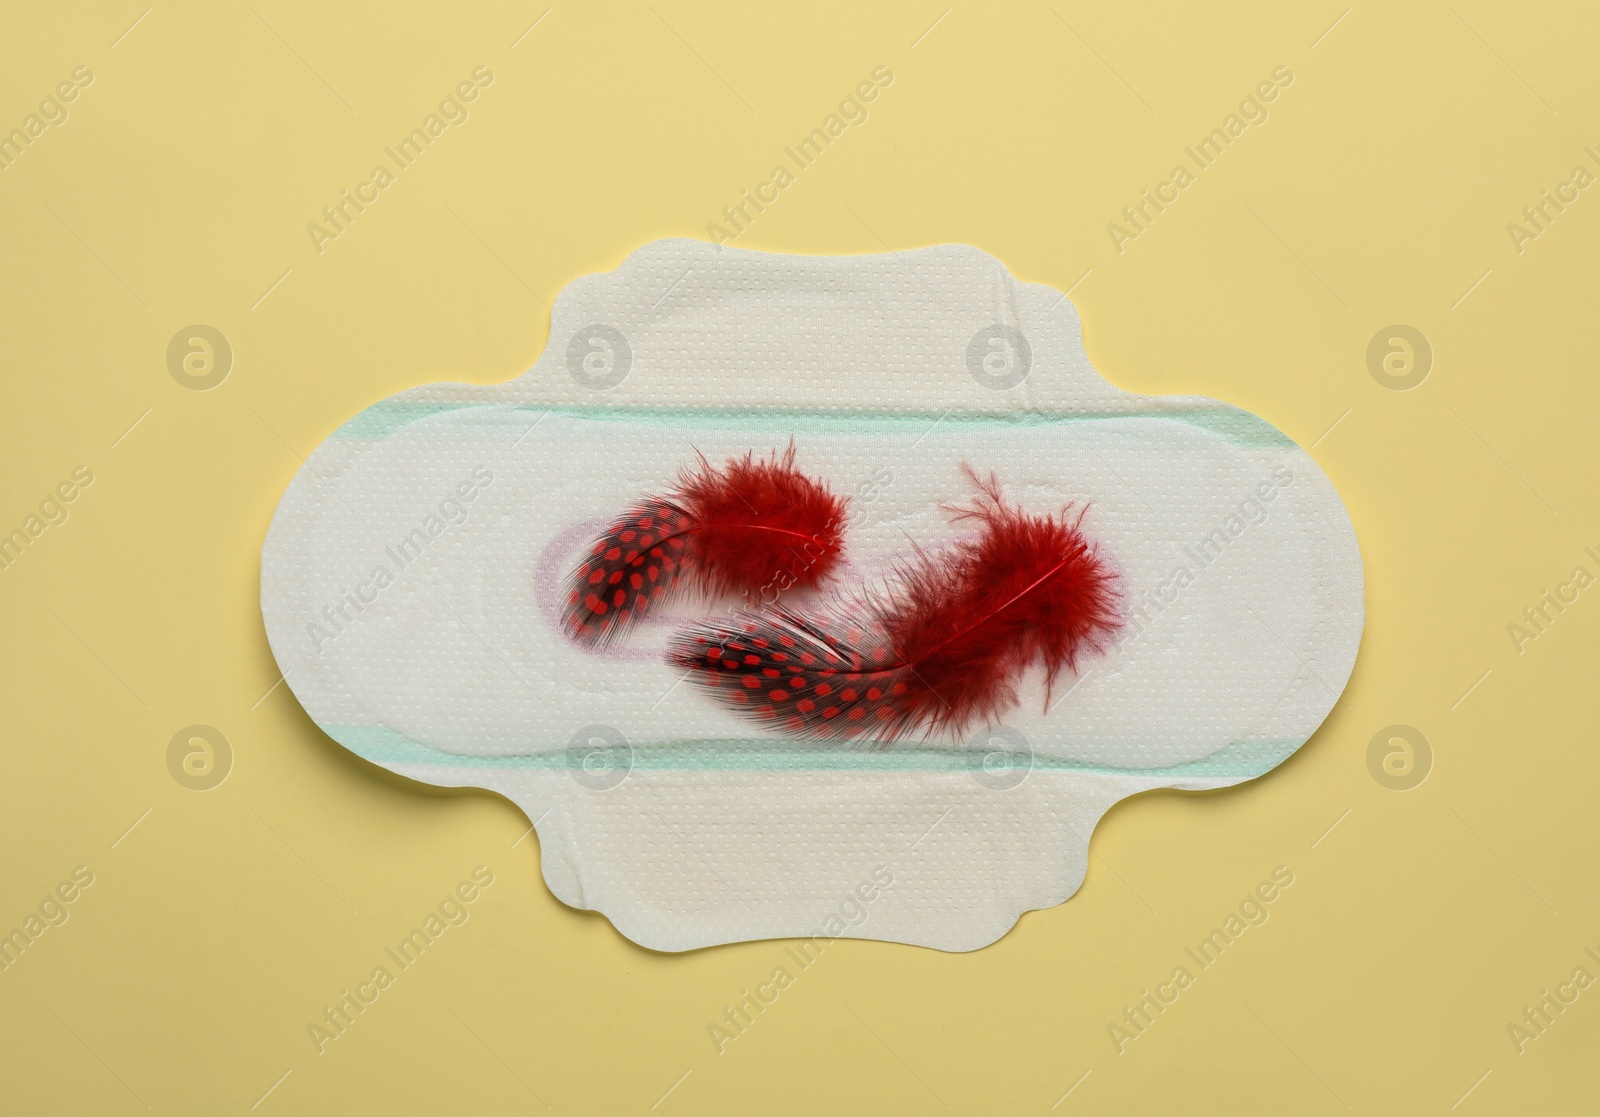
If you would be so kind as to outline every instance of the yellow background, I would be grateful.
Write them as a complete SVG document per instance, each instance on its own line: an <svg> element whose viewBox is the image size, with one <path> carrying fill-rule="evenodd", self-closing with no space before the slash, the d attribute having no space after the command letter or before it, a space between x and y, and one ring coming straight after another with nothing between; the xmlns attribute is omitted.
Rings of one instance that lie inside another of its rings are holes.
<svg viewBox="0 0 1600 1117"><path fill-rule="evenodd" d="M0 931L16 925L78 864L96 881L0 979L0 1111L22 1114L629 1113L1580 1113L1596 1106L1600 987L1590 989L1519 1055L1506 1026L1600 948L1594 728L1600 589L1590 589L1519 653L1506 628L1600 545L1595 487L1598 191L1591 189L1518 254L1505 227L1600 147L1595 9L1579 3L1219 6L831 4L779 15L749 3L563 6L525 5L160 4L10 5L1 25L0 129L11 130L79 64L95 81L0 179L0 530L15 528L78 465L96 480L0 579L6 767L0 802ZM1153 793L1118 806L1098 829L1082 891L974 955L841 941L720 1055L705 1028L785 957L773 941L658 956L550 898L520 812L491 794L420 788L359 761L322 736L279 682L257 607L259 549L274 505L304 454L360 408L415 384L510 379L541 352L556 292L658 236L697 236L880 64L896 76L871 109L736 242L789 253L862 253L962 241L988 250L1024 279L1072 288L1095 364L1124 388L1213 395L1261 414L1311 450L1346 498L1366 558L1368 623L1353 681L1326 725L1288 764L1253 784L1214 794ZM306 1027L479 863L497 875L472 912L320 1056ZM479 64L496 78L454 129L319 255L304 229ZM1106 1029L1279 864L1296 880L1256 927L1120 1055ZM1105 228L1279 65L1295 82L1145 233L1116 252ZM168 739L193 722L217 726L235 750L227 781L202 794L168 773ZM227 335L235 365L219 388L193 392L168 374L168 340L196 322ZM1380 386L1365 363L1369 338L1396 322L1426 334L1436 362L1414 391ZM1397 722L1431 741L1434 768L1415 790L1389 790L1368 770L1368 741Z"/></svg>

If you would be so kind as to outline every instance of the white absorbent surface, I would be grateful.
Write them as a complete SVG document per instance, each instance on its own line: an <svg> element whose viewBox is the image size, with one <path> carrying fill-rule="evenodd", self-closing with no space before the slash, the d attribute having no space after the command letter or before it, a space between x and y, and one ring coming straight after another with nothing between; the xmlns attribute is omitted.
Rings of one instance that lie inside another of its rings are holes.
<svg viewBox="0 0 1600 1117"><path fill-rule="evenodd" d="M1116 800L1153 787L1218 788L1263 774L1300 746L1330 711L1351 672L1363 622L1362 566L1351 523L1335 490L1310 457L1262 419L1203 397L1140 397L1112 387L1088 364L1074 307L1059 291L1015 281L992 256L961 246L861 257L784 257L672 239L640 248L616 272L579 279L557 298L547 350L527 373L501 386L435 385L390 398L355 417L317 448L282 498L263 550L262 607L271 647L297 699L331 737L368 760L424 783L489 788L515 801L537 827L547 883L562 902L603 912L628 938L663 951L768 937L859 936L967 951L997 940L1024 911L1061 903L1082 883L1092 827ZM559 631L560 586L586 544L624 506L667 487L698 450L713 462L794 441L797 466L850 498L844 583L882 577L912 543L933 548L958 534L938 506L971 498L961 463L998 475L1007 498L1038 514L1088 506L1081 527L1119 574L1127 621L1117 642L1059 679L1048 703L1041 671L1029 676L1003 724L965 738L842 744L797 740L738 719L666 666L660 653L676 621L729 608L731 602L678 601L603 653L576 648Z"/></svg>

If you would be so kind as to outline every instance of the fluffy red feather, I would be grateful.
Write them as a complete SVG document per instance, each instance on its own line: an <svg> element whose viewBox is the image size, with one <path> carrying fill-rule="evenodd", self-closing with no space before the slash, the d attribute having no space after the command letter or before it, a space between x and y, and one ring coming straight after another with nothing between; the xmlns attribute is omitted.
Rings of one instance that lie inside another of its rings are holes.
<svg viewBox="0 0 1600 1117"><path fill-rule="evenodd" d="M846 502L794 467L794 444L785 451L759 461L750 452L718 469L701 457L697 467L684 469L675 487L664 495L645 497L622 513L594 543L568 579L564 618L566 633L583 644L602 645L616 638L655 605L683 588L709 596L732 593L772 595L794 586L816 586L831 573L840 559Z"/></svg>
<svg viewBox="0 0 1600 1117"><path fill-rule="evenodd" d="M981 480L968 469L980 492L969 507L950 509L956 521L973 523L978 531L939 553L918 552L898 568L888 587L840 599L830 607L805 615L782 608L694 625L677 636L668 657L734 711L802 735L838 739L963 732L974 723L993 721L1018 701L1016 685L1024 670L1043 664L1048 693L1063 668L1076 670L1077 659L1120 626L1115 576L1080 531L1082 515L1033 516L1003 502L996 479Z"/></svg>

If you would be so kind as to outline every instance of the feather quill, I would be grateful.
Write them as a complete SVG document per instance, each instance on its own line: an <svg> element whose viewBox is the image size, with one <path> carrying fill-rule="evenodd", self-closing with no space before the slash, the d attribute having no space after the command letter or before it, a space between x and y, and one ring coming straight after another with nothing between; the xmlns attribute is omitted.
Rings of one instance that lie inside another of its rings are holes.
<svg viewBox="0 0 1600 1117"><path fill-rule="evenodd" d="M699 623L677 634L668 658L717 699L743 715L803 736L839 739L963 733L975 723L992 722L1017 703L1017 681L1030 666L1043 664L1048 696L1062 670L1076 670L1077 660L1120 626L1116 577L1080 529L1083 513L1035 516L1003 502L996 478L981 479L968 468L979 493L970 506L947 509L955 521L973 525L977 531L938 553L916 550L881 590L864 589L808 614L781 608Z"/></svg>
<svg viewBox="0 0 1600 1117"><path fill-rule="evenodd" d="M794 466L795 449L792 442L786 450L759 461L750 452L718 469L701 456L697 467L686 468L670 492L642 498L619 515L591 546L567 579L563 624L568 636L583 644L600 647L616 639L656 605L682 590L712 597L725 593L774 594L794 586L817 586L834 570L841 556L846 502Z"/></svg>

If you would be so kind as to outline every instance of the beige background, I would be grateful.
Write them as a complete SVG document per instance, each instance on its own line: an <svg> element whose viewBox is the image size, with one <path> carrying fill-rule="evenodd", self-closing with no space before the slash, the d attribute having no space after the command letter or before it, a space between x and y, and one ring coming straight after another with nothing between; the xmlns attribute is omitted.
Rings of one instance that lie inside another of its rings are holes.
<svg viewBox="0 0 1600 1117"><path fill-rule="evenodd" d="M0 975L0 1108L17 1113L827 1112L1574 1113L1594 1108L1600 985L1586 991L1519 1053L1507 1025L1581 966L1600 978L1594 686L1600 590L1587 589L1520 651L1506 628L1600 550L1594 480L1597 192L1588 188L1519 252L1506 227L1600 152L1595 14L1582 5L1190 6L825 6L777 16L740 5L475 6L469 13L271 3L8 11L0 139L82 66L94 78L0 175L0 533L17 528L81 465L94 479L0 576L8 776L0 801L0 933L19 926L80 865L94 880ZM787 958L781 942L654 956L548 896L525 818L492 795L430 791L365 766L320 735L279 682L256 608L259 547L274 504L304 454L356 410L406 387L446 379L504 381L535 360L557 290L653 238L706 231L879 65L894 83L735 243L777 251L852 253L966 241L997 255L1020 278L1072 289L1096 366L1129 390L1210 394L1262 414L1309 448L1345 495L1367 559L1369 625L1353 680L1336 712L1299 755L1260 782L1213 795L1152 794L1117 807L1098 830L1084 890L970 957L858 941L837 943L719 1055L706 1028ZM319 1055L307 1028L480 864L495 880L435 945ZM1120 1054L1107 1029L1279 865L1295 879L1254 927ZM494 74L469 111L319 254L306 230L479 65ZM1177 201L1118 251L1106 228L1281 65L1295 80ZM1368 341L1392 323L1420 329L1435 356L1420 387L1394 392L1368 372ZM220 386L196 392L168 372L168 342L193 323L220 330L235 357ZM193 723L217 728L232 747L221 786L195 792L172 774L167 743ZM1421 785L1393 791L1368 767L1369 740L1400 723L1432 745Z"/></svg>

